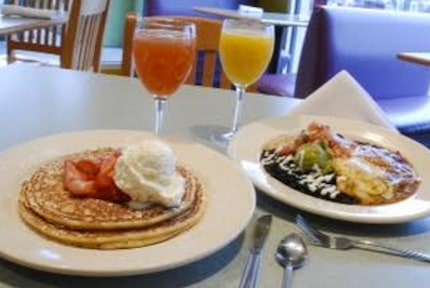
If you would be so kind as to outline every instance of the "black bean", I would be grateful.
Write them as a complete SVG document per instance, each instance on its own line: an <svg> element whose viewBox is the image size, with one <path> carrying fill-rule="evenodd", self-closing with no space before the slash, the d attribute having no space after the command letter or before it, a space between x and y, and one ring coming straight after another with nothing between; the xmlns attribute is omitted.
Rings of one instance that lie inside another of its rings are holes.
<svg viewBox="0 0 430 288"><path fill-rule="evenodd" d="M330 193L322 194L322 189L329 186L336 187L336 177L332 177L331 181L325 181L321 182L321 184L317 186L315 191L312 191L309 186L300 182L302 178L317 172L312 170L310 173L305 173L298 168L293 160L286 162L287 170L282 169L279 162L278 164L275 160L281 156L275 155L273 163L269 164L263 166L267 173L291 188L311 196L326 200L340 203L345 204L358 204L358 199L349 196L343 193L338 193L335 197L331 197ZM263 151L260 157L260 161L264 159L272 154L276 154L273 150L271 151Z"/></svg>

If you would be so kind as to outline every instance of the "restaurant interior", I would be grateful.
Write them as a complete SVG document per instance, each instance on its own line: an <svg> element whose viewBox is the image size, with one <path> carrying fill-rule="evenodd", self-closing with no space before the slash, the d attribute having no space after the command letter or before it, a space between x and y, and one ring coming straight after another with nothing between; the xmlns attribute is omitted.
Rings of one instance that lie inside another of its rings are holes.
<svg viewBox="0 0 430 288"><path fill-rule="evenodd" d="M6 287L220 287L426 287L429 283L430 233L430 0L0 0L0 222L4 227L0 233L0 287Z"/></svg>
<svg viewBox="0 0 430 288"><path fill-rule="evenodd" d="M426 52L429 45L426 35L430 5L428 1L315 1L310 0L282 1L267 0L221 1L180 1L182 2L132 0L122 1L112 0L104 28L104 35L100 58L100 73L121 74L124 53L125 29L127 14L135 12L147 16L191 16L222 20L223 17L212 13L204 13L195 8L204 6L225 9L237 10L240 4L260 8L269 13L285 13L302 15L304 20L297 23L276 26L275 52L267 71L254 86L254 90L264 94L288 97L305 98L341 70L347 70L373 97L400 131L426 145L430 145L427 139L430 126L430 119L427 112L429 105L427 100L430 70L423 65L415 65L403 62L400 54L411 52ZM59 62L46 50L38 51L39 47L29 48L17 43L7 44L5 35L0 43L2 66L12 61L9 54L15 49L26 50L30 61ZM320 6L346 8L348 12L319 9ZM14 1L27 5L40 5L41 1ZM367 43L357 51L352 51L351 46L359 43ZM310 20L310 16L313 10L317 10L314 19ZM387 45L379 45L378 41L389 41ZM350 33L358 33L352 42ZM12 3L12 0L5 0L5 4ZM55 51L56 56L61 52ZM217 67L217 74L221 68Z"/></svg>

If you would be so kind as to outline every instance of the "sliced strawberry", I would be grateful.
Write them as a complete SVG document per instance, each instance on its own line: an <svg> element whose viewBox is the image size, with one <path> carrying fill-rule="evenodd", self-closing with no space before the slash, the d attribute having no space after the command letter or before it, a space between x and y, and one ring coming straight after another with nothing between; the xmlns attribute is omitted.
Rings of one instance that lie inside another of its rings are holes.
<svg viewBox="0 0 430 288"><path fill-rule="evenodd" d="M70 191L73 195L80 196L84 196L89 195L94 193L95 189L95 180L89 179L88 175L82 172L77 168L76 164L71 161L65 161L65 170L63 182L65 188Z"/></svg>
<svg viewBox="0 0 430 288"><path fill-rule="evenodd" d="M99 172L100 170L100 165L99 163L95 163L91 161L87 160L81 160L76 163L75 164L76 168L81 172L87 175L90 175L95 177Z"/></svg>
<svg viewBox="0 0 430 288"><path fill-rule="evenodd" d="M126 202L130 201L131 199L128 195L121 191L115 184L112 177L104 175L99 174L96 179L95 181L95 185L97 193L97 198L119 203Z"/></svg>
<svg viewBox="0 0 430 288"><path fill-rule="evenodd" d="M66 189L70 191L73 195L83 197L90 197L94 194L96 193L95 185L95 181L93 180L82 181L80 180L75 180L73 181L67 182L67 184Z"/></svg>
<svg viewBox="0 0 430 288"><path fill-rule="evenodd" d="M67 160L66 159L64 169L65 167L65 174L64 174L66 183L68 180L77 179L82 179L82 177L86 177L87 176L76 167L75 163L69 160Z"/></svg>
<svg viewBox="0 0 430 288"><path fill-rule="evenodd" d="M103 175L113 177L115 167L117 160L119 156L117 155L112 155L112 156L104 158L102 162L101 163L99 174L99 175Z"/></svg>
<svg viewBox="0 0 430 288"><path fill-rule="evenodd" d="M129 196L120 190L115 184L113 178L115 165L120 153L107 157L98 163L87 160L81 160L75 163L69 160L65 161L64 187L75 196L93 198L105 200L118 203L126 202L132 200Z"/></svg>

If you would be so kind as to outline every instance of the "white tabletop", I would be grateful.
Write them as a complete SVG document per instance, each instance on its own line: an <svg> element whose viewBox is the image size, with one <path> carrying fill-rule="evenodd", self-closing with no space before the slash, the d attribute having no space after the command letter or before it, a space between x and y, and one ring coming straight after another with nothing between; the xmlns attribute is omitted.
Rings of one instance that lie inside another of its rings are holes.
<svg viewBox="0 0 430 288"><path fill-rule="evenodd" d="M18 64L0 68L0 132L0 150L7 148L27 140L54 133L86 129L125 129L152 130L154 116L152 99L144 90L138 80L115 76L88 74L23 64ZM210 145L206 129L216 129L229 126L232 120L234 100L234 92L228 90L196 87L184 85L169 101L165 127L167 133L196 139ZM270 116L281 115L300 102L299 100L287 99L250 93L245 101L243 120L247 122Z"/></svg>
<svg viewBox="0 0 430 288"><path fill-rule="evenodd" d="M92 129L126 129L149 130L153 125L153 108L152 101L137 80L124 78L24 65L14 65L0 70L0 151L38 137L59 132ZM93 278L65 276L39 272L0 260L0 287L35 287L39 288L70 287L128 287L237 287L247 258L251 230L249 226L244 233L226 247L200 261L175 269L153 274L120 278ZM346 287L356 288L385 287L394 288L427 287L430 282L429 265L397 257L357 250L336 251L309 246L310 257L305 266L294 273L293 287ZM232 91L185 86L171 99L165 133L188 138L222 151L223 149L214 145L207 136L208 128L229 126L235 97ZM335 221L303 213L310 220L319 227L334 233L347 234L363 238L375 238L383 242L430 252L430 218L399 225L362 225ZM275 217L263 257L259 287L281 287L282 270L275 261L273 255L278 241L289 232L298 231L292 222L297 210L269 198L258 192L258 205L254 218L264 213L271 213ZM255 94L246 97L243 119L245 123L266 117L283 115L300 102L296 100Z"/></svg>

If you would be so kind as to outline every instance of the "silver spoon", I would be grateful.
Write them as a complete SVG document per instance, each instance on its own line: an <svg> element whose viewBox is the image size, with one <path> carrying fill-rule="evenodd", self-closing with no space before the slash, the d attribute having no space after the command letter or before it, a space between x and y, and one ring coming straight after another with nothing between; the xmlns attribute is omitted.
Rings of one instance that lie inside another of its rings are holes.
<svg viewBox="0 0 430 288"><path fill-rule="evenodd" d="M306 245L300 236L296 233L291 233L281 240L279 244L276 252L275 257L278 263L284 267L284 272L283 276L282 287L286 288L291 287L291 283L293 269L300 268L304 263L307 257L308 253Z"/></svg>

